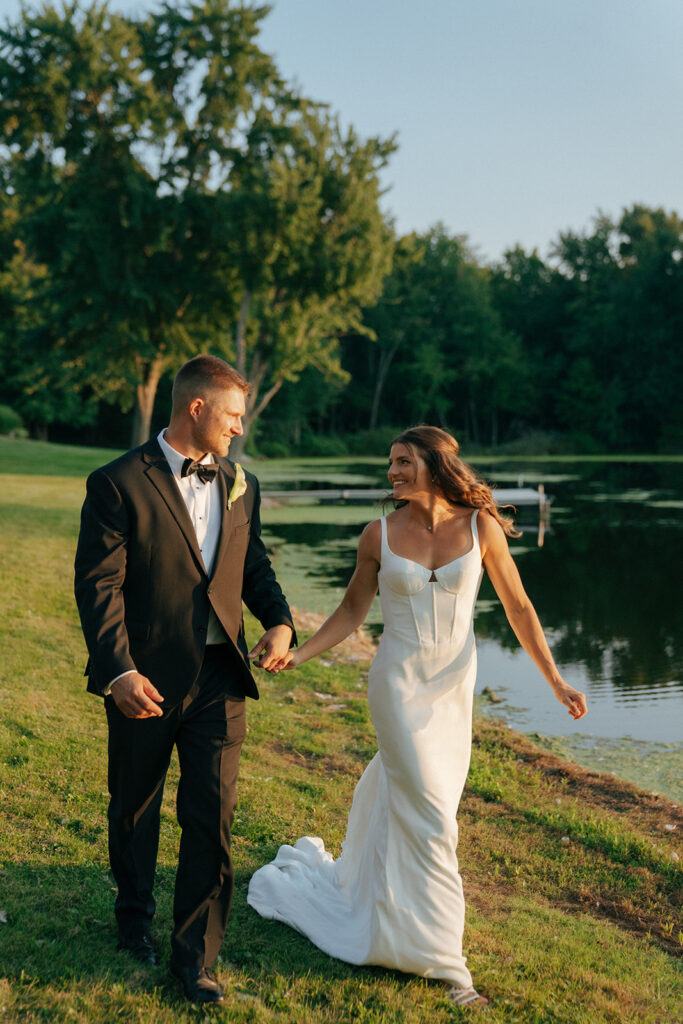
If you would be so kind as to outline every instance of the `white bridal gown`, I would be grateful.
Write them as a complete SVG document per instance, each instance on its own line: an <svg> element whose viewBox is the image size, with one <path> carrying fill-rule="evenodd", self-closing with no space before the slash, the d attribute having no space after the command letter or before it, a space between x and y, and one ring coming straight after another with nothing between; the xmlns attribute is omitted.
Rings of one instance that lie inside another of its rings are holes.
<svg viewBox="0 0 683 1024"><path fill-rule="evenodd" d="M469 988L472 983L462 951L465 906L456 852L458 833L456 814L470 761L472 702L476 671L473 611L482 571L475 510L471 519L472 546L468 552L434 571L393 553L388 546L386 519L381 519L382 543L379 582L384 631L368 677L368 699L379 748L356 787L341 856L335 862L319 838L304 837L280 848L275 860L254 873L249 886L248 903L263 917L276 919L298 929L327 954L354 964L380 965Z"/></svg>

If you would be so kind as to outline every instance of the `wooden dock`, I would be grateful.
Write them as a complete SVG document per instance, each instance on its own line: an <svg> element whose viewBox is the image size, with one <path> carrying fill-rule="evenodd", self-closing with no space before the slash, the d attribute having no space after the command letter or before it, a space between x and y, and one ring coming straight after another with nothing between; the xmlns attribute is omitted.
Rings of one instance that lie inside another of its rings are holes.
<svg viewBox="0 0 683 1024"><path fill-rule="evenodd" d="M359 488L322 488L315 490L262 490L262 497L279 501L317 501L321 503L350 502L377 502L391 496L389 489ZM551 500L545 493L544 487L541 485L536 489L530 487L494 489L493 494L497 505L513 505L517 507L536 506L544 513L549 507Z"/></svg>

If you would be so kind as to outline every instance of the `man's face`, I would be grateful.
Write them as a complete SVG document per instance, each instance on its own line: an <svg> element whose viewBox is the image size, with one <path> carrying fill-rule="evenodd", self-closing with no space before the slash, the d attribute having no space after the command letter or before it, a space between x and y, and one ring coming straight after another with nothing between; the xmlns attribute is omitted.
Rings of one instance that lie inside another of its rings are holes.
<svg viewBox="0 0 683 1024"><path fill-rule="evenodd" d="M242 419L246 410L244 393L236 387L211 390L204 398L195 400L191 408L194 423L193 442L198 450L220 456L227 456L233 436L243 435Z"/></svg>

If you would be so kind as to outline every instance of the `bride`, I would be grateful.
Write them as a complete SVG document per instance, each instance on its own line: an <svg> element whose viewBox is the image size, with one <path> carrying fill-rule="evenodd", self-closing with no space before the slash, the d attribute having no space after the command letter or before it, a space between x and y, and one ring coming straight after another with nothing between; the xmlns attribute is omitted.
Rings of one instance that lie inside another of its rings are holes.
<svg viewBox="0 0 683 1024"><path fill-rule="evenodd" d="M458 456L458 442L446 431L424 425L402 432L391 445L388 474L397 509L366 527L359 541L357 566L341 604L312 638L278 664L291 669L342 641L364 621L379 584L384 630L368 679L368 700L379 748L356 787L341 856L335 862L320 839L307 837L281 847L274 861L257 871L251 879L247 901L261 916L282 921L299 930L326 953L354 964L380 965L448 983L451 1001L460 1006L483 1006L488 1001L475 991L462 949L465 905L456 852L458 833L456 815L470 761L472 702L476 671L473 612L484 566L516 635L574 720L586 714L586 697L562 680L508 548L506 535L514 532L511 522L499 514L490 490Z"/></svg>

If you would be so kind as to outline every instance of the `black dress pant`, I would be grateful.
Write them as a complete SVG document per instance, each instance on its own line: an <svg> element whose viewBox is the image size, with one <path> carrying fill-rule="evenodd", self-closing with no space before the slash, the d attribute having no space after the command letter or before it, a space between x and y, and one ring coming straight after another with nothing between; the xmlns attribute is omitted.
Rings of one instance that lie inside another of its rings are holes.
<svg viewBox="0 0 683 1024"><path fill-rule="evenodd" d="M118 889L115 910L120 932L125 938L149 927L155 910L153 887L159 840L160 810L165 779L174 744L179 752L180 778L177 795L177 817L182 830L174 898L174 926L171 943L175 961L186 966L212 966L221 947L235 884L230 852L230 833L236 800L239 759L246 728L245 699L231 691L231 653L227 645L208 646L199 678L181 704L164 711L163 716L137 720L124 717L111 697L105 699L109 728L109 850L111 867Z"/></svg>

